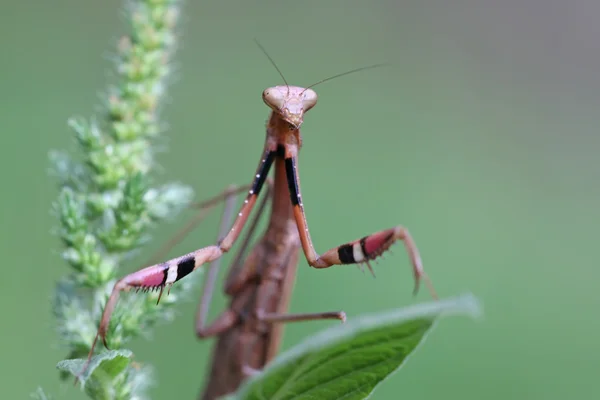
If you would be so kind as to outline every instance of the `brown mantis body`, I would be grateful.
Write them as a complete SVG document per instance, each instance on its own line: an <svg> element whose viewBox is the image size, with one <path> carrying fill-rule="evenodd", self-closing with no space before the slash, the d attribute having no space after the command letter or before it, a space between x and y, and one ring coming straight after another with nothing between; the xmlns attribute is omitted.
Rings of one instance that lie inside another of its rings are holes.
<svg viewBox="0 0 600 400"><path fill-rule="evenodd" d="M269 194L272 205L268 227L260 240L253 248L244 262L242 256L246 246L242 246L231 268L225 283L225 292L231 299L228 309L208 328L202 328L202 304L197 322L197 333L199 337L217 335L217 342L214 346L211 369L201 399L206 400L214 399L235 391L247 376L262 368L277 354L280 343L282 325L275 322L285 322L327 319L337 319L345 321L345 314L341 312L331 312L308 314L286 314L295 278L300 248L300 239L291 208L287 190L276 190ZM283 160L275 160L275 188L287 187ZM248 239L255 227L254 222L248 234ZM265 197L262 207L269 198Z"/></svg>
<svg viewBox="0 0 600 400"><path fill-rule="evenodd" d="M267 230L245 259L244 254L256 225L254 221L234 261L225 283L225 293L231 298L229 307L206 327L205 320L213 289L215 262L211 267L196 322L196 331L199 338L217 336L210 375L201 399L210 400L234 392L247 376L264 367L277 353L281 337L281 322L332 319L346 320L343 311L309 314L286 314L289 299L293 286L300 250L313 268L326 268L336 265L352 264L367 265L372 272L370 262L386 251L398 240L403 240L412 264L415 280L415 293L418 288L420 279L425 278L433 297L437 297L423 269L419 253L408 231L400 226L380 231L333 248L319 255L312 244L300 191L298 168L298 154L302 144L300 129L304 114L316 104L317 94L311 89L287 85L268 88L263 93L263 100L272 110L268 123L264 150L252 183L231 228L216 245L205 247L183 256L139 270L123 278L117 282L105 307L96 338L91 348L88 360L92 356L97 339L101 336L106 347L105 336L119 293L135 288L163 290L204 264L214 262L231 249L244 227L266 182L269 192L259 206L258 219L267 201L272 200L271 213ZM272 166L275 171L273 182L266 180ZM230 193L219 197L229 197Z"/></svg>

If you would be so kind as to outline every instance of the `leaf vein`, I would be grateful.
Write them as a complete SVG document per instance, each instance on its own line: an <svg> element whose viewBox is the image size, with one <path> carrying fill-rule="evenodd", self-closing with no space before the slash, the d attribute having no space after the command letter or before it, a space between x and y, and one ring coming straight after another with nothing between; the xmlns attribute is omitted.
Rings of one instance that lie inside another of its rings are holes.
<svg viewBox="0 0 600 400"><path fill-rule="evenodd" d="M417 334L421 333L421 329L416 329L408 335L403 334L401 337L392 337L384 342L379 342L375 345L372 343L367 343L363 345L355 347L348 351L342 352L335 354L330 357L325 361L309 372L311 374L316 372L326 367L331 363L336 361L340 358L357 352L363 350L367 349L371 347L378 347L405 340L413 338ZM315 353L310 357L312 358L321 354ZM305 370L307 366L301 369ZM308 362L304 363L308 365Z"/></svg>
<svg viewBox="0 0 600 400"><path fill-rule="evenodd" d="M331 384L331 383L350 375L354 374L359 373L363 370L389 362L388 361L399 356L396 354L383 360L373 363L367 365L356 370L351 371L351 372L340 375L334 378L320 383L314 386L309 389L299 393L292 398L293 399L300 395L305 395L310 392L324 385ZM406 359L406 355L404 353L401 357L399 368L402 364L403 360ZM347 392L344 396L348 394L353 392Z"/></svg>
<svg viewBox="0 0 600 400"><path fill-rule="evenodd" d="M330 357L316 368L308 372L313 374L341 358L365 349L384 346L384 345L413 338L416 335L422 333L427 330L422 327L417 327L408 334L404 332L400 335L393 336L383 342L379 342L375 345L371 342L355 347L348 351L340 352ZM321 356L317 351L306 357L304 362L291 374L289 379L281 385L273 395L272 399L279 399L281 394L285 394L285 389L296 382L300 378L310 365L312 360ZM322 382L303 392L300 392L300 395L311 391L316 388L330 383L356 372L387 362L392 358L399 356L396 354L376 363L369 364L357 370L337 376L331 379ZM403 353L401 357L406 358L407 354ZM308 375L307 373L304 378Z"/></svg>

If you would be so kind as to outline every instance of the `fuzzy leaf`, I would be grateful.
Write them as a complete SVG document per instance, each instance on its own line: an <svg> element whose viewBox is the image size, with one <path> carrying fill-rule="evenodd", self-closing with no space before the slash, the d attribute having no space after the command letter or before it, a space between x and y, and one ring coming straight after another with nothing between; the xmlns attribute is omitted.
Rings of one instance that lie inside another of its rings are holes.
<svg viewBox="0 0 600 400"><path fill-rule="evenodd" d="M408 357L422 341L440 316L451 314L460 314L475 315L479 313L479 304L472 295L465 295L457 298L423 304L355 318L344 325L334 327L321 332L276 358L263 372L248 380L232 398L238 400L297 400L320 399L324 400L345 399L364 399L369 397L379 383L402 366Z"/></svg>
<svg viewBox="0 0 600 400"><path fill-rule="evenodd" d="M89 365L84 372L79 376L79 380L89 394L94 393L91 397L96 398L107 398L105 393L98 392L108 390L112 387L111 382L128 367L131 361L132 352L129 350L111 350L97 355L92 358ZM85 364L86 360L82 359L73 359L71 360L63 360L56 365L59 370L70 372L73 376L77 376L81 371Z"/></svg>

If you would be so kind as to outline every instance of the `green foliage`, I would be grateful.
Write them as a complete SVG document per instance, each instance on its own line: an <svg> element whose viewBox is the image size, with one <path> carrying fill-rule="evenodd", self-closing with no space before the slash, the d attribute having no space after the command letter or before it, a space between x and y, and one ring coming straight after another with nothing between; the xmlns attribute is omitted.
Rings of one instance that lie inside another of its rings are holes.
<svg viewBox="0 0 600 400"><path fill-rule="evenodd" d="M131 362L131 351L127 350L105 352L92 358L88 367L83 373L81 373L86 361L81 359L69 360L63 360L56 365L59 370L66 371L75 376L79 376L79 380L84 387L87 393L94 399L103 399L124 398L116 392L121 388L117 385L113 385L114 381L122 375Z"/></svg>
<svg viewBox="0 0 600 400"><path fill-rule="evenodd" d="M144 393L151 379L149 369L135 366L130 367L134 364L131 360L132 354L130 350L112 350L95 356L91 360L84 373L80 374L87 360L80 359L64 360L57 364L57 368L69 376L77 376L86 393L93 399L120 400L139 400L147 398Z"/></svg>
<svg viewBox="0 0 600 400"><path fill-rule="evenodd" d="M72 269L57 285L54 303L54 312L61 341L67 348L69 360L58 363L62 379L81 372L83 364L95 336L102 310L117 277L124 274L118 271L120 264L131 257L149 239L149 231L157 223L176 214L188 204L193 194L190 188L175 182L160 186L154 184L151 174L155 168L156 140L161 132L158 111L164 92L175 42L175 29L179 13L179 0L132 0L127 2L126 15L132 31L120 40L116 68L119 80L108 89L104 101L104 111L98 119L71 118L69 125L74 133L78 150L75 157L63 152L54 152L49 155L60 186L60 192L53 208L59 222L58 234L64 247L62 257ZM80 381L86 382L85 391L93 399L140 399L149 380L147 370L130 368L130 351L119 350L115 352L105 352L93 358L92 365ZM193 280L189 279L172 289L170 296L164 296L158 307L156 293L145 296L125 296L116 309L108 331L108 344L117 350L131 338L139 336L158 321L173 318L173 305L190 286Z"/></svg>
<svg viewBox="0 0 600 400"><path fill-rule="evenodd" d="M264 371L246 382L235 395L227 397L231 400L297 400L320 399L324 400L347 399L364 399L369 397L379 383L401 367L441 316L452 314L465 314L473 316L479 314L479 304L470 294L458 298L418 305L411 307L358 317L341 326L337 326L323 331L276 358Z"/></svg>

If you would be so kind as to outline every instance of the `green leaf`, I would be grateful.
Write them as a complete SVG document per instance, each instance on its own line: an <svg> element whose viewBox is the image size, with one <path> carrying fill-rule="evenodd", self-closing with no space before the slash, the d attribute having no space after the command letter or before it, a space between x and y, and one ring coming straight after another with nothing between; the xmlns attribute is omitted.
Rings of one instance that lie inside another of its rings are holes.
<svg viewBox="0 0 600 400"><path fill-rule="evenodd" d="M231 399L242 400L289 400L320 399L324 400L345 399L364 399L369 397L379 383L402 366L409 356L422 341L440 316L452 314L478 315L480 309L476 298L469 294L452 299L416 305L411 307L358 317L342 325L333 327L313 336L275 359L262 372L247 380Z"/></svg>
<svg viewBox="0 0 600 400"><path fill-rule="evenodd" d="M127 367L131 361L132 352L129 350L111 350L92 357L89 365L83 373L79 376L79 380L90 396L95 399L113 398L110 393L113 391L113 382ZM74 376L78 376L87 361L83 359L62 360L56 365L59 370L70 372Z"/></svg>

